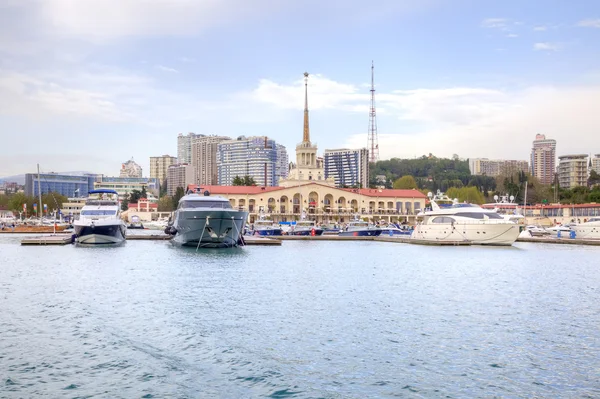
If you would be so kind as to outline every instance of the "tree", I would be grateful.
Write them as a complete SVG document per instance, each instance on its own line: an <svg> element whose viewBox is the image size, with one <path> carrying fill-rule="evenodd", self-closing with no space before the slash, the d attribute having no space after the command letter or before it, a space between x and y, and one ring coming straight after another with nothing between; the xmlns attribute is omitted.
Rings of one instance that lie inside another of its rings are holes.
<svg viewBox="0 0 600 399"><path fill-rule="evenodd" d="M141 191L140 198L146 198L147 200L147 193L146 186L143 186Z"/></svg>
<svg viewBox="0 0 600 399"><path fill-rule="evenodd" d="M24 195L24 193L15 193L10 199L8 206L10 210L18 212L23 210L23 204L27 204L27 211L30 215L33 211L32 203L33 203L31 198Z"/></svg>
<svg viewBox="0 0 600 399"><path fill-rule="evenodd" d="M166 196L161 197L158 202L158 211L161 212L169 212L173 210L173 198L170 196Z"/></svg>
<svg viewBox="0 0 600 399"><path fill-rule="evenodd" d="M235 186L240 186L244 185L243 183L243 179L236 175L233 180L232 185Z"/></svg>
<svg viewBox="0 0 600 399"><path fill-rule="evenodd" d="M395 181L394 180L393 187L395 189L415 189L417 188L417 184L414 177L410 175L405 175Z"/></svg>
<svg viewBox="0 0 600 399"><path fill-rule="evenodd" d="M471 187L465 187L459 188L453 187L449 189L446 193L450 198L457 198L459 202L463 202L479 204L483 204L485 201L484 197L477 187L469 186Z"/></svg>
<svg viewBox="0 0 600 399"><path fill-rule="evenodd" d="M588 179L588 186L591 187L600 184L600 176L595 170L591 170L590 175Z"/></svg>
<svg viewBox="0 0 600 399"><path fill-rule="evenodd" d="M254 178L248 175L245 175L243 179L244 186L256 186L257 184L254 179Z"/></svg>
<svg viewBox="0 0 600 399"><path fill-rule="evenodd" d="M133 190L129 196L128 201L129 199L129 203L137 203L142 196L142 191L138 190Z"/></svg>
<svg viewBox="0 0 600 399"><path fill-rule="evenodd" d="M129 193L126 193L121 203L121 209L122 211L126 211L128 210L129 200L130 198Z"/></svg>
<svg viewBox="0 0 600 399"><path fill-rule="evenodd" d="M42 195L42 203L47 205L48 209L48 215L54 210L60 210L63 203L68 202L68 198L56 192L49 192L49 193Z"/></svg>
<svg viewBox="0 0 600 399"><path fill-rule="evenodd" d="M173 197L172 202L172 209L175 210L177 209L179 202L180 199L185 195L183 187L177 187L175 194Z"/></svg>

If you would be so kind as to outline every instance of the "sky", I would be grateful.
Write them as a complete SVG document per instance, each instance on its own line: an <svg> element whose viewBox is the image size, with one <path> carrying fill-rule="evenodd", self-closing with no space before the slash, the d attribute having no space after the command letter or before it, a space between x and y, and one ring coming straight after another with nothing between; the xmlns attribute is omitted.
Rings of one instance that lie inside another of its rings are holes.
<svg viewBox="0 0 600 399"><path fill-rule="evenodd" d="M177 134L189 132L235 136L267 135L287 147L291 161L303 130L303 72L309 72L310 135L322 154L324 149L366 147L368 138L371 65L374 61L380 159L416 157L431 153L439 157L528 159L532 141L538 132L557 140L557 154L600 153L600 3L596 0L418 0L307 0L300 2L269 0L0 0L0 176L35 172L37 163L43 172L86 171L118 176L121 163L133 158L148 176L150 156L177 155Z"/></svg>

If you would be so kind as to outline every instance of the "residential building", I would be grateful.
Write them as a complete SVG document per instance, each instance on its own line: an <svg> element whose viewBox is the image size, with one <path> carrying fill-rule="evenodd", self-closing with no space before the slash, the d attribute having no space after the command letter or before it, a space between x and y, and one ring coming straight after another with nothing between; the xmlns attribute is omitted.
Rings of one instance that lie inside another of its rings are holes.
<svg viewBox="0 0 600 399"><path fill-rule="evenodd" d="M167 195L174 196L178 187L180 187L185 190L189 184L194 184L194 171L192 165L184 163L185 164L174 164L169 167L167 173Z"/></svg>
<svg viewBox="0 0 600 399"><path fill-rule="evenodd" d="M156 178L133 178L111 177L105 177L103 176L94 183L94 189L108 189L115 190L118 194L120 199L124 199L126 194L130 193L134 190L142 191L145 187L148 194L149 199L152 198L151 193L158 195L160 183Z"/></svg>
<svg viewBox="0 0 600 399"><path fill-rule="evenodd" d="M545 135L541 134L537 134L533 144L530 163L532 176L537 177L542 184L552 184L554 181L554 176L556 168L556 140L550 139L546 139Z"/></svg>
<svg viewBox="0 0 600 399"><path fill-rule="evenodd" d="M591 167L590 171L593 170L597 173L600 174L600 154L595 154L593 158L591 160Z"/></svg>
<svg viewBox="0 0 600 399"><path fill-rule="evenodd" d="M50 173L43 173L39 175L39 181L41 188L41 195L51 192L56 192L67 197L87 197L90 190L94 189L94 182L102 177L99 175L92 174L80 175L73 175ZM28 196L38 196L38 173L29 173L25 175L25 194Z"/></svg>
<svg viewBox="0 0 600 399"><path fill-rule="evenodd" d="M278 169L279 165L278 160L278 156L279 150L275 141L265 136L261 136L249 137L241 136L234 140L224 141L218 144L217 157L218 181L218 185L232 185L235 177L251 176L258 186L277 186L279 180Z"/></svg>
<svg viewBox="0 0 600 399"><path fill-rule="evenodd" d="M288 178L289 172L289 158L286 147L280 144L276 144L277 152L277 163L276 167L277 185L278 185L280 179L284 179Z"/></svg>
<svg viewBox="0 0 600 399"><path fill-rule="evenodd" d="M571 189L578 186L587 186L588 174L588 155L584 154L579 154L575 155L565 155L559 157L558 176L559 186L562 188Z"/></svg>
<svg viewBox="0 0 600 399"><path fill-rule="evenodd" d="M508 175L517 172L526 172L530 169L527 161L517 160L494 160L486 158L474 158L469 160L469 168L472 175L484 175L489 176Z"/></svg>
<svg viewBox="0 0 600 399"><path fill-rule="evenodd" d="M277 223L299 220L303 217L321 223L343 223L353 220L357 214L362 219L367 219L374 222L388 223L390 222L416 224L416 216L425 206L426 196L418 190L384 189L337 188L327 184L323 181L313 181L309 182L298 182L294 185L274 187L254 186L217 186L201 185L202 189L214 195L219 195L229 199L232 207L249 211L249 223L256 221L261 213L268 213L270 219ZM187 188L195 191L199 186L191 185Z"/></svg>
<svg viewBox="0 0 600 399"><path fill-rule="evenodd" d="M150 157L150 178L156 179L161 185L165 184L167 177L167 173L169 166L177 163L177 158L169 155L161 155L163 156Z"/></svg>
<svg viewBox="0 0 600 399"><path fill-rule="evenodd" d="M142 170L141 166L134 162L133 157L132 159L122 164L119 176L120 177L142 178Z"/></svg>
<svg viewBox="0 0 600 399"><path fill-rule="evenodd" d="M304 73L305 81L305 103L304 114L303 137L302 141L296 147L296 163L293 164L287 179L280 179L279 185L286 187L297 185L300 182L305 182L320 181L324 184L334 186L335 182L333 178L325 178L324 165L323 159L317 156L317 144L311 142L310 137L308 104L307 93L308 73Z"/></svg>
<svg viewBox="0 0 600 399"><path fill-rule="evenodd" d="M230 137L212 135L210 136L203 136L194 138L192 142L192 164L194 171L194 183L202 185L214 185L218 184L217 151L219 143L231 140Z"/></svg>
<svg viewBox="0 0 600 399"><path fill-rule="evenodd" d="M369 169L369 152L366 147L361 149L339 149L325 150L324 155L324 175L325 179L330 178L334 179L336 187L368 187Z"/></svg>
<svg viewBox="0 0 600 399"><path fill-rule="evenodd" d="M186 135L179 133L177 140L177 163L184 164L184 163L191 164L192 154L192 142L194 138L200 137L204 137L204 135L193 133L191 132Z"/></svg>

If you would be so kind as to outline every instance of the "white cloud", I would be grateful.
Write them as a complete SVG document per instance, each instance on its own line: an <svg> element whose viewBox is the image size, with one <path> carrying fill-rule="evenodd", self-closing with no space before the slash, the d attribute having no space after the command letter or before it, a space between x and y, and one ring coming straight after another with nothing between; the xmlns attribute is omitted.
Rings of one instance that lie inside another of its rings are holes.
<svg viewBox="0 0 600 399"><path fill-rule="evenodd" d="M518 36L517 34L511 33L512 34L507 34L506 37L511 38L517 38Z"/></svg>
<svg viewBox="0 0 600 399"><path fill-rule="evenodd" d="M419 156L430 152L442 156L451 156L453 152L465 157L527 158L533 136L540 131L559 141L559 153L578 152L588 150L600 152L596 138L600 127L600 115L594 107L600 97L600 85L583 87L532 87L517 91L470 87L457 87L430 89L399 90L390 92L377 92L378 113L380 108L386 109L386 125L379 125L379 145L381 158ZM321 81L309 92L309 107L323 113L333 109L367 114L369 94L361 94L357 85L348 85L320 77ZM256 101L270 104L277 109L302 109L303 89L300 81L285 85L263 80L252 94ZM362 127L342 144L348 148L365 146L365 133Z"/></svg>
<svg viewBox="0 0 600 399"><path fill-rule="evenodd" d="M509 24L509 20L508 20L504 18L486 18L488 19L484 19L481 23L482 28L490 28L499 29L503 30L507 28Z"/></svg>
<svg viewBox="0 0 600 399"><path fill-rule="evenodd" d="M178 73L180 72L176 69L169 67L161 65L157 65L156 68L162 71L172 73Z"/></svg>
<svg viewBox="0 0 600 399"><path fill-rule="evenodd" d="M581 27L585 27L600 28L600 19L587 19L580 21L577 25Z"/></svg>
<svg viewBox="0 0 600 399"><path fill-rule="evenodd" d="M562 47L560 44L556 43L542 42L538 42L540 43L535 43L533 47L535 51L558 51L562 49Z"/></svg>
<svg viewBox="0 0 600 399"><path fill-rule="evenodd" d="M546 31L547 29L547 27L545 26L536 26L532 29L535 31Z"/></svg>

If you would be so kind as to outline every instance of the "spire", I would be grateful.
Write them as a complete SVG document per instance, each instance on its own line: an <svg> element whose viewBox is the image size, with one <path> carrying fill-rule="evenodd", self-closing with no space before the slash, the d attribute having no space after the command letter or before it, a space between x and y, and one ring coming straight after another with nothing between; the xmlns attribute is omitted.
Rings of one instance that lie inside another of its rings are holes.
<svg viewBox="0 0 600 399"><path fill-rule="evenodd" d="M369 121L368 142L370 148L369 151L369 162L376 162L379 160L378 137L377 129L376 112L375 97L374 74L374 64L372 60L371 75L371 100L369 117Z"/></svg>
<svg viewBox="0 0 600 399"><path fill-rule="evenodd" d="M303 139L303 143L310 143L309 119L308 112L308 107L307 88L308 76L309 76L308 72L304 72L305 92L305 99L304 118Z"/></svg>

